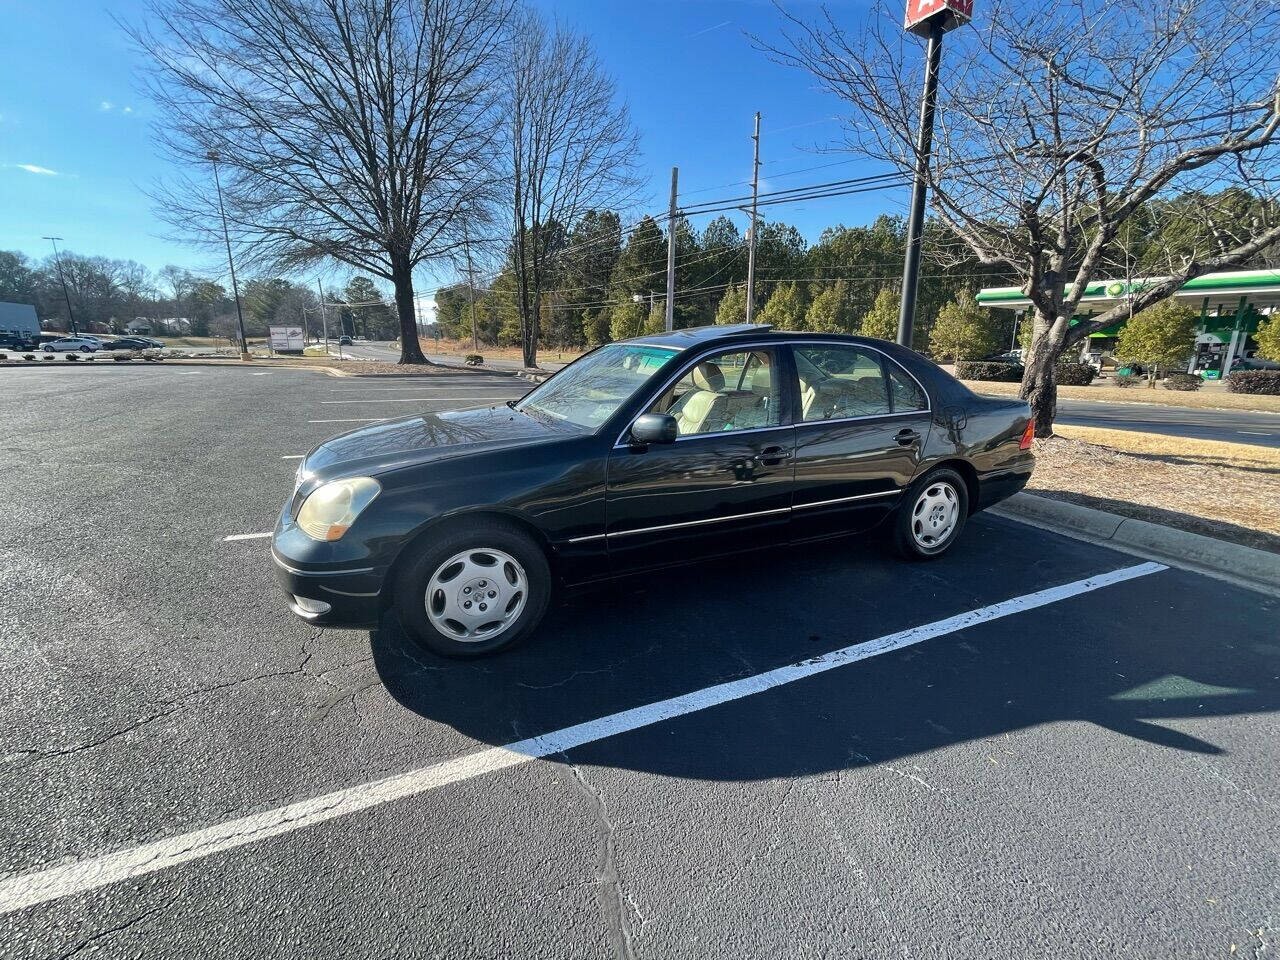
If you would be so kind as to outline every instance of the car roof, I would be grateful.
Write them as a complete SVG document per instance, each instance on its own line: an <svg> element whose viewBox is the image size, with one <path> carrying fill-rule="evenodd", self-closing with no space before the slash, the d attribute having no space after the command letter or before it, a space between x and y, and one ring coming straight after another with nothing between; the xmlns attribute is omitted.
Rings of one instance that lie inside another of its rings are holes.
<svg viewBox="0 0 1280 960"><path fill-rule="evenodd" d="M682 350L730 344L735 340L748 336L775 337L795 342L810 341L836 341L857 345L870 346L885 351L893 351L897 345L873 338L844 334L834 334L805 331L777 330L770 324L745 324L713 325L685 328L667 332L643 335L623 342L674 347Z"/></svg>

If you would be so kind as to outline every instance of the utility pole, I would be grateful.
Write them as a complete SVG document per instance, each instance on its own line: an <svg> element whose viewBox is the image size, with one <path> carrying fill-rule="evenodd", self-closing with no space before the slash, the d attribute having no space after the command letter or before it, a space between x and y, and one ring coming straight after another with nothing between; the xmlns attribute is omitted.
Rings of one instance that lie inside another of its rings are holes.
<svg viewBox="0 0 1280 960"><path fill-rule="evenodd" d="M61 264L60 256L56 241L64 238L49 236L43 238L50 240L53 246L56 267L63 292L68 312L70 331L73 335L77 334L78 330L75 322L68 290Z"/></svg>
<svg viewBox="0 0 1280 960"><path fill-rule="evenodd" d="M943 33L968 22L972 15L974 0L907 0L904 30L927 38L926 68L915 154L915 173L908 220L907 246L905 255L898 337L898 343L908 348L912 346L915 305L917 296L922 245L923 225L942 49Z"/></svg>
<svg viewBox="0 0 1280 960"><path fill-rule="evenodd" d="M221 155L215 150L210 150L206 155L212 164L221 217L228 260L229 270L236 307L241 350L241 359L246 361L251 359L249 353L243 319L242 307L238 291L238 286L229 239L229 233L220 183L218 164Z"/></svg>
<svg viewBox="0 0 1280 960"><path fill-rule="evenodd" d="M465 221L463 225L464 239L464 249L466 256L468 275L468 290L472 337L472 353L478 353L478 335L474 296L474 286L472 262L469 246L469 234Z"/></svg>
<svg viewBox="0 0 1280 960"><path fill-rule="evenodd" d="M327 328L327 318L323 290L321 282L317 277L317 286L320 300L319 307L322 321L326 355L329 355L329 338Z"/></svg>
<svg viewBox="0 0 1280 960"><path fill-rule="evenodd" d="M672 166L668 229L668 246L666 288L665 328L668 333L674 330L675 257L676 244L678 167Z"/></svg>
<svg viewBox="0 0 1280 960"><path fill-rule="evenodd" d="M746 322L751 324L754 314L755 261L758 219L757 213L759 156L759 144L761 115L758 111L755 115L753 139L754 148L752 188L751 219L749 245L746 309Z"/></svg>

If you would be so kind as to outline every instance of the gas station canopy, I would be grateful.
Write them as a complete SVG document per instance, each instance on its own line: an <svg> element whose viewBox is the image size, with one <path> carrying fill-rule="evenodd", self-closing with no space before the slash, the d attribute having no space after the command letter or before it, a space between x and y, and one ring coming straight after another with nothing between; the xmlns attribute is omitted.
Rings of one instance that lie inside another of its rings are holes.
<svg viewBox="0 0 1280 960"><path fill-rule="evenodd" d="M1194 306L1201 311L1235 313L1242 296L1258 313L1269 314L1280 304L1280 270L1250 270L1206 274L1189 281L1173 296ZM1101 280L1088 284L1076 315L1083 317L1099 314L1125 300L1127 296L1137 293L1148 284L1163 279L1156 277L1125 280ZM976 295L980 306L997 309L1027 310L1032 304L1019 287L985 288Z"/></svg>
<svg viewBox="0 0 1280 960"><path fill-rule="evenodd" d="M1233 369L1233 362L1251 348L1251 339L1263 317L1273 314L1280 305L1280 270L1268 269L1210 273L1188 281L1171 298L1187 304L1200 314L1196 342L1189 345L1188 372L1197 372L1207 379L1219 378ZM1163 278L1142 278L1099 280L1088 285L1070 322L1074 325L1127 302L1130 297ZM1032 303L1019 287L985 288L977 293L978 304L987 308L1012 310L1020 315L1029 311ZM1119 330L1126 324L1127 316L1103 330L1090 334L1082 346L1082 354L1099 354L1110 349Z"/></svg>

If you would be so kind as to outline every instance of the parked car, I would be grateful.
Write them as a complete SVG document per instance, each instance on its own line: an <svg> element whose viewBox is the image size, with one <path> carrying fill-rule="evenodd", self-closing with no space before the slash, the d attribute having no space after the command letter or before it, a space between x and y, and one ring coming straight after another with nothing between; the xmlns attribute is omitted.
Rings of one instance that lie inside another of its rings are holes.
<svg viewBox="0 0 1280 960"><path fill-rule="evenodd" d="M346 335L340 336L338 341L339 345L352 345L353 342L351 337Z"/></svg>
<svg viewBox="0 0 1280 960"><path fill-rule="evenodd" d="M47 353L60 352L97 352L103 344L96 337L84 336L69 336L59 338L43 344L42 349Z"/></svg>
<svg viewBox="0 0 1280 960"><path fill-rule="evenodd" d="M1255 355L1252 356L1237 358L1232 362L1231 371L1266 370L1280 370L1280 363L1264 359Z"/></svg>
<svg viewBox="0 0 1280 960"><path fill-rule="evenodd" d="M305 456L273 533L272 554L292 611L315 624L369 627L392 608L410 634L440 655L472 656L493 652L530 634L556 590L635 571L655 570L741 551L881 530L900 555L913 560L937 559L954 544L968 516L1024 488L1033 466L1030 408L1021 400L978 396L912 350L869 338L781 332L759 324L679 330L605 345L564 368L517 402L457 412L429 413L358 429L328 440Z"/></svg>
<svg viewBox="0 0 1280 960"><path fill-rule="evenodd" d="M124 336L113 340L103 342L101 346L102 350L113 351L154 349L153 343L145 338L134 336Z"/></svg>

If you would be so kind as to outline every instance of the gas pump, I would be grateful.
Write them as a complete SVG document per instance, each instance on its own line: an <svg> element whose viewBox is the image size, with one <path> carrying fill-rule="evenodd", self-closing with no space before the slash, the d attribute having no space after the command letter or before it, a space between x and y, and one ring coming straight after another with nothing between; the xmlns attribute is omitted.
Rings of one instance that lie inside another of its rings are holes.
<svg viewBox="0 0 1280 960"><path fill-rule="evenodd" d="M1223 375L1222 366L1224 355L1224 347L1220 340L1213 334L1202 334L1197 337L1194 356L1190 372L1198 374L1204 379L1208 380L1221 379Z"/></svg>

